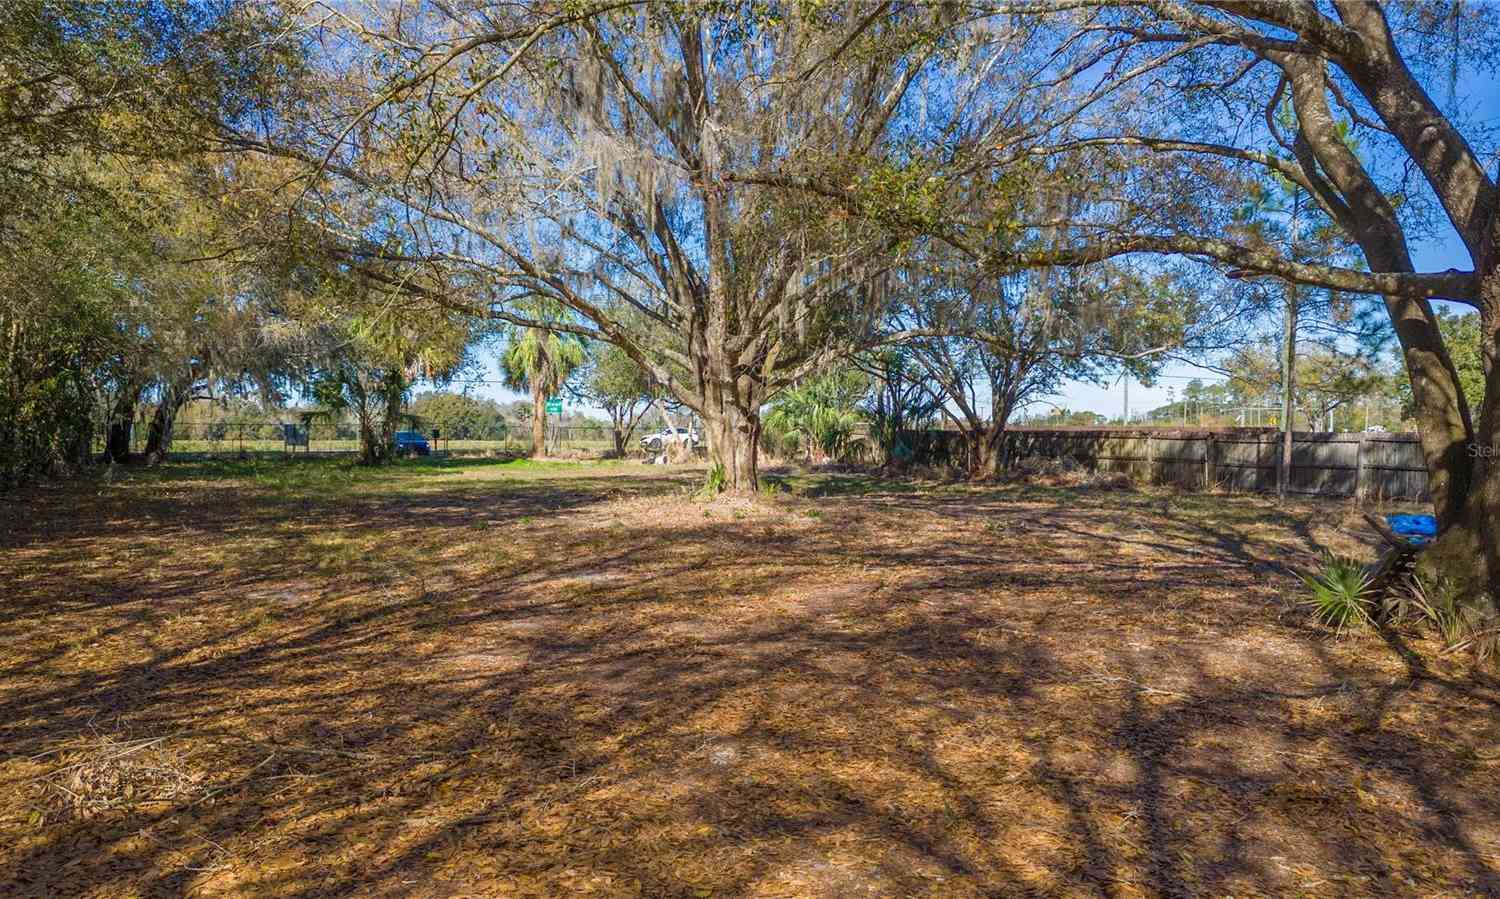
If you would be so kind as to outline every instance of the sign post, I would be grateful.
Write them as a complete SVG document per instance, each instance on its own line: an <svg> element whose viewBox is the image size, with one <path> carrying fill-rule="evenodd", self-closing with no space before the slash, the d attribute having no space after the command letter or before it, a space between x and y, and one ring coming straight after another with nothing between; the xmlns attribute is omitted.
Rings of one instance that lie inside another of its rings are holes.
<svg viewBox="0 0 1500 899"><path fill-rule="evenodd" d="M546 399L545 410L548 416L560 416L562 412L562 401L561 397L553 396ZM560 443L560 423L555 423L552 427L552 436L553 452L556 452Z"/></svg>

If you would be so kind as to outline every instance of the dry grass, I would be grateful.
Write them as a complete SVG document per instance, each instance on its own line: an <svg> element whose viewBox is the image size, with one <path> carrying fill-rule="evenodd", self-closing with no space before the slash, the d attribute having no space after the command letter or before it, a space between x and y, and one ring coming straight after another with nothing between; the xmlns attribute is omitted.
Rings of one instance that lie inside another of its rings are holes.
<svg viewBox="0 0 1500 899"><path fill-rule="evenodd" d="M1017 485L915 487L843 474L779 479L788 495L752 503L693 502L701 471L636 467L422 462L378 474L310 464L183 467L12 494L0 537L0 573L9 587L0 643L0 895L375 896L1349 895L1442 896L1500 893L1500 685L1395 633L1334 641L1308 625L1291 568L1326 550L1362 552L1353 508L1309 501L1280 511L1267 499Z"/></svg>

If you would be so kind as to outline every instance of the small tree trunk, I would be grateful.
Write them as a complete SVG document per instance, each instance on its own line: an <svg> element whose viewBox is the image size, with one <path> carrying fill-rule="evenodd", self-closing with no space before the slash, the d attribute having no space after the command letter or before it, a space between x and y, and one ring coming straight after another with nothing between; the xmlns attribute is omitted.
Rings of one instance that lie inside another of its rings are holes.
<svg viewBox="0 0 1500 899"><path fill-rule="evenodd" d="M378 465L382 460L382 456L379 450L379 440L369 413L365 408L361 407L358 414L359 425L360 451L359 464L369 466Z"/></svg>
<svg viewBox="0 0 1500 899"><path fill-rule="evenodd" d="M107 432L104 461L123 463L128 462L132 437L134 413L140 389L130 384L119 394L112 408Z"/></svg>
<svg viewBox="0 0 1500 899"><path fill-rule="evenodd" d="M392 450L389 441L381 439L389 429L388 422L376 423L376 417L382 398L377 389L367 386L367 382L357 379L350 382L349 387L355 401L353 405L357 417L360 445L359 464L369 466L379 465L386 461Z"/></svg>
<svg viewBox="0 0 1500 899"><path fill-rule="evenodd" d="M380 384L380 397L384 404L380 433L379 458L381 462L389 461L395 454L395 434L400 428L401 414L406 394L406 380L404 372L399 369L388 369L383 374Z"/></svg>
<svg viewBox="0 0 1500 899"><path fill-rule="evenodd" d="M133 422L129 419L111 420L108 427L104 460L108 462L124 463L128 461L132 436Z"/></svg>
<svg viewBox="0 0 1500 899"><path fill-rule="evenodd" d="M546 456L545 432L545 398L542 393L539 379L533 378L531 393L532 399L531 440L532 444L531 457L536 458L542 458Z"/></svg>
<svg viewBox="0 0 1500 899"><path fill-rule="evenodd" d="M165 460L172 443L176 417L190 394L192 384L184 383L175 383L166 388L149 425L145 453L147 464L155 465Z"/></svg>
<svg viewBox="0 0 1500 899"><path fill-rule="evenodd" d="M1278 497L1285 498L1290 482L1293 455L1294 427L1294 402L1296 367L1296 346L1298 326L1299 301L1296 286L1289 283L1286 287L1287 297L1285 310L1282 355L1281 444L1280 463L1278 467ZM1295 217L1292 224L1295 230Z"/></svg>
<svg viewBox="0 0 1500 899"><path fill-rule="evenodd" d="M1004 399L992 410L989 422L982 424L971 416L970 421L973 430L969 439L972 449L972 459L971 476L982 479L997 478L1002 474L1006 461L1004 450L1006 433L1009 417L1014 407L1014 401L1010 399L1011 393L992 383L992 395Z"/></svg>
<svg viewBox="0 0 1500 899"><path fill-rule="evenodd" d="M76 424L68 430L62 453L62 461L68 465L81 467L88 464L90 460L93 436L92 428L87 425ZM0 478L3 478L4 471L0 471Z"/></svg>
<svg viewBox="0 0 1500 899"><path fill-rule="evenodd" d="M146 462L151 465L159 464L164 460L170 448L176 411L175 404L165 395L154 413L148 429L145 451Z"/></svg>
<svg viewBox="0 0 1500 899"><path fill-rule="evenodd" d="M657 405L658 411L662 418L665 426L669 433L676 433L676 426L670 412L664 399L657 399Z"/></svg>

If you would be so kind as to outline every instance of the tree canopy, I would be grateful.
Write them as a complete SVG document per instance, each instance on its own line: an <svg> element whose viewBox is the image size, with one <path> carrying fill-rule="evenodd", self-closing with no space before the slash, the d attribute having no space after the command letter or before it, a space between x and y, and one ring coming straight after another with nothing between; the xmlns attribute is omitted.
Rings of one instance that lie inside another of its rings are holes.
<svg viewBox="0 0 1500 899"><path fill-rule="evenodd" d="M1495 140L1444 96L1456 70L1494 71L1500 14L1482 4L1051 0L936 5L893 2L687 4L586 0L535 4L22 4L0 30L0 187L16 200L0 212L7 316L0 401L8 413L7 482L80 454L84 431L109 423L108 456L129 450L129 422L150 405L154 446L169 445L172 407L214 391L307 392L369 413L368 455L377 458L415 383L452 376L499 324L518 330L509 350L535 401L560 387L586 346L629 362L653 391L699 414L728 489L754 492L764 410L854 359L891 373L921 371L934 405L990 444L1015 409L1064 380L1144 372L1179 353L1225 353L1260 336L1252 314L1286 306L1330 333L1324 349L1353 356L1372 308L1399 345L1444 537L1500 578L1500 466L1474 447L1500 445L1500 191L1486 165ZM1472 260L1468 269L1417 271L1413 246L1448 231ZM1474 308L1477 352L1438 314L1435 299Z"/></svg>

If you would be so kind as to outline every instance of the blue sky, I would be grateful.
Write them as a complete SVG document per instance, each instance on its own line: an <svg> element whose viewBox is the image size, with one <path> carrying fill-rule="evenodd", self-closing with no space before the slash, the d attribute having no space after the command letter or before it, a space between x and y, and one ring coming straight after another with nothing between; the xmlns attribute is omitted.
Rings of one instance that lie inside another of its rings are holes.
<svg viewBox="0 0 1500 899"><path fill-rule="evenodd" d="M1035 408L1036 414L1045 414L1049 406L1091 411L1113 417L1120 415L1123 407L1123 393L1120 382L1103 387L1083 382L1068 382L1056 393L1048 396ZM1130 407L1133 414L1167 404L1169 387L1179 393L1194 376L1210 382L1223 380L1219 374L1186 364L1173 364L1165 369L1156 384L1149 388L1135 381L1130 386ZM1458 85L1457 99L1470 116L1481 125L1500 127L1500 85L1486 73L1461 73ZM1450 268L1471 269L1472 262L1466 249L1450 229L1439 238L1413 245L1415 261L1419 270L1434 271ZM506 402L524 397L501 386L496 364L496 349L481 350L483 372L471 376L471 380L453 385L449 388L456 391L467 388L472 394ZM1493 156L1486 161L1493 172L1500 168L1500 161Z"/></svg>
<svg viewBox="0 0 1500 899"><path fill-rule="evenodd" d="M1487 73L1462 73L1458 82L1457 101L1479 125L1500 127L1500 85ZM1120 384L1103 387L1081 382L1069 382L1057 393L1046 398L1047 403L1071 409L1092 411L1113 417L1120 415L1123 407L1123 390ZM1130 386L1130 406L1133 415L1168 403L1168 387L1173 387L1179 395L1183 386L1196 376L1207 382L1222 381L1222 375L1183 364L1169 366L1158 383L1148 388L1136 382ZM1453 268L1464 270L1472 269L1473 265L1467 250L1445 222L1445 233L1441 238L1413 245L1414 260L1418 270L1437 271ZM1493 175L1500 171L1500 159L1492 155L1486 162ZM1044 404L1036 409L1037 414L1046 414L1047 408Z"/></svg>

